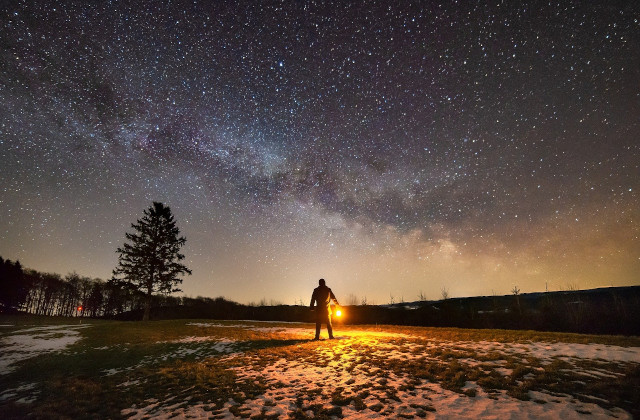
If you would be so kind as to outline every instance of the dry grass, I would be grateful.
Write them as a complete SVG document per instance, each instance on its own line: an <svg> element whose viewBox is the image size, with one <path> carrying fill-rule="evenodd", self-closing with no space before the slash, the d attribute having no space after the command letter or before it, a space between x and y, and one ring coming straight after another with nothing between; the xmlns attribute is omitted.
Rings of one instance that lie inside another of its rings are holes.
<svg viewBox="0 0 640 420"><path fill-rule="evenodd" d="M282 324L282 328L303 328L309 331L291 334L265 329L279 324L245 324L262 330L243 327L234 322L177 320L145 323L99 321L81 330L82 340L62 352L51 353L23 361L14 372L0 376L0 389L17 389L26 384L36 384L0 401L0 410L5 418L117 418L126 415L128 409L157 404L158 413L169 407L175 411L195 405L203 407L214 418L227 410L237 417L274 418L273 409L289 397L279 393L283 388L293 387L290 416L294 418L329 418L341 415L346 407L402 417L423 417L435 409L426 397L421 403L406 404L402 415L391 409L402 403L399 394L419 397L424 394L423 385L431 383L473 399L480 389L491 396L503 393L519 400L529 400L532 391L568 395L578 400L592 402L606 408L621 407L638 416L640 369L639 364L562 358L542 360L530 355L508 353L502 350L478 351L472 343L489 342L513 344L543 341L549 343L595 343L640 347L640 339L632 337L611 337L512 331L392 327L341 327L341 333L351 334L348 340L311 342L312 325ZM332 388L304 383L304 376L292 383L275 380L267 374L275 365L281 378L295 371L310 372L323 371L339 384ZM23 320L14 327L0 330L3 337L30 324ZM251 409L258 398L263 398L263 407L258 414ZM215 345L228 342L228 351L222 351ZM389 333L373 340L369 337L376 333ZM588 372L603 372L589 378ZM225 408L231 398L234 404ZM0 320L5 325L13 320Z"/></svg>

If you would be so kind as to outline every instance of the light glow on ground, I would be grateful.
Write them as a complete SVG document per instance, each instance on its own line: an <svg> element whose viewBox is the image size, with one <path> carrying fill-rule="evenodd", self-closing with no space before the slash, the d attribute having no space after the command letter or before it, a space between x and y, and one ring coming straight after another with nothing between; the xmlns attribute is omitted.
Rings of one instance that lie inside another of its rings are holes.
<svg viewBox="0 0 640 420"><path fill-rule="evenodd" d="M259 416L282 419L319 417L338 418L553 418L578 419L588 414L591 418L632 418L632 414L618 406L621 394L604 394L608 385L624 384L640 364L640 347L571 341L570 335L548 334L550 341L528 338L534 335L505 332L478 331L474 333L485 339L454 339L468 333L450 329L338 326L334 332L336 340L312 341L315 329L313 324L260 323L249 321L218 321L202 322L169 321L147 324L160 338L145 343L139 359L96 371L95 382L114 382L112 392L145 395L132 404L118 407L120 414L132 419L155 418L230 418ZM94 357L119 351L126 353L142 345L116 341L107 345L82 346L94 327L86 324L28 328L15 327L1 336L2 374L20 373L21 364L48 352L82 358L91 350ZM25 381L11 384L0 395L0 403L11 402L24 405L37 405L46 393L41 392L43 384ZM116 324L115 328L127 328L130 324ZM167 333L166 324L174 329ZM504 334L499 339L491 334Z"/></svg>

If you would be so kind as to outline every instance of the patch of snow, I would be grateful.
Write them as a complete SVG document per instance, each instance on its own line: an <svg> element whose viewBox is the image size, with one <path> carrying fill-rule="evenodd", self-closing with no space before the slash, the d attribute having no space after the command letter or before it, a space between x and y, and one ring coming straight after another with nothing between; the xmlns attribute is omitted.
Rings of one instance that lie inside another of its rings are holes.
<svg viewBox="0 0 640 420"><path fill-rule="evenodd" d="M519 343L504 343L483 341L466 343L460 342L459 345L471 349L488 352L497 350L512 354L530 356L544 360L550 360L556 357L569 357L585 359L604 360L608 361L640 363L640 347L624 347L612 345L598 344L565 343L561 342L553 343L541 342Z"/></svg>
<svg viewBox="0 0 640 420"><path fill-rule="evenodd" d="M598 344L567 343L561 342L554 343L544 342L510 343L484 341L470 342L460 341L454 343L461 349L472 350L482 354L487 354L496 351L508 354L528 357L529 356L540 359L544 364L550 362L555 358L574 358L606 361L609 362L627 362L640 363L640 347L624 347L612 345ZM437 344L441 346L446 344L449 346L455 344L452 342L442 341Z"/></svg>
<svg viewBox="0 0 640 420"><path fill-rule="evenodd" d="M119 387L129 387L137 385L140 385L142 382L139 380L133 380L131 381L126 381L116 386Z"/></svg>
<svg viewBox="0 0 640 420"><path fill-rule="evenodd" d="M512 372L513 374L513 369L506 368L502 367L499 367L492 369L496 372L502 375L503 376L511 376Z"/></svg>
<svg viewBox="0 0 640 420"><path fill-rule="evenodd" d="M375 341L376 339L383 338L412 338L413 336L407 334L399 333L394 333L382 331L366 331L348 330L350 331L338 332L335 337L343 339L346 338L350 339L354 338L358 338L359 342L363 340L371 339Z"/></svg>
<svg viewBox="0 0 640 420"><path fill-rule="evenodd" d="M300 324L300 322L293 321L275 321L255 320L239 320L239 322L259 323L269 323L288 324Z"/></svg>
<svg viewBox="0 0 640 420"><path fill-rule="evenodd" d="M6 389L0 393L0 402L15 398L18 395L32 390L36 387L36 383L27 383L16 388ZM32 397L26 397L26 399L30 399Z"/></svg>
<svg viewBox="0 0 640 420"><path fill-rule="evenodd" d="M429 353L432 349L472 353L459 362L492 370L509 377L514 371L505 367L509 358L521 359L526 365L526 357L536 358L544 365L558 358L581 359L597 361L601 358L610 362L633 363L640 358L640 349L594 344L552 343L525 343L424 341L412 342L411 339L422 338L404 334L350 329L345 331L336 331L336 340L320 341L317 346L308 344L310 352L314 352L308 359L296 360L281 358L264 365L258 355L231 354L220 358L221 362L242 357L242 363L233 369L239 381L259 381L267 386L262 394L238 403L230 399L221 410L214 410L211 403L184 404L185 402L149 400L140 407L134 406L120 413L138 420L147 417L166 419L173 418L234 418L233 413L241 413L242 417L263 416L286 418L299 408L311 418L317 405L327 409L337 408L332 399L332 392L342 388L345 398L353 398L360 394L363 405L352 402L340 408L342 417L352 419L373 419L409 417L422 417L440 419L500 418L511 419L560 418L564 420L581 419L587 414L592 418L631 418L630 414L620 408L608 408L608 402L598 397L529 391L530 401L524 401L510 397L505 390L486 392L475 382L468 380L462 388L467 394L446 390L438 383L434 383L411 376L398 376L393 371L385 372L361 359L367 355L384 357L410 362L419 358L434 361L443 360ZM275 326L266 327L238 323L237 328L245 328L260 332L288 335L314 335L314 328ZM607 373L603 365L603 369L588 370L576 368L574 372L592 376L592 381ZM186 337L174 342L183 343L207 343L212 337ZM475 355L493 354L497 360L482 361L474 359ZM232 327L227 324L205 324L211 326ZM534 376L530 372L525 378Z"/></svg>
<svg viewBox="0 0 640 420"><path fill-rule="evenodd" d="M304 335L315 334L315 326L313 330L309 328L300 328L278 327L252 327L250 326L246 328L252 331L268 333L284 333L288 335Z"/></svg>
<svg viewBox="0 0 640 420"><path fill-rule="evenodd" d="M552 395L530 390L531 401L524 401L508 397L504 391L489 395L474 383L468 381L463 389L475 389L476 396L472 397L444 389L438 384L426 383L417 386L414 391L398 391L392 400L384 393L371 388L371 393L363 401L367 408L358 410L353 402L342 407L342 417L352 419L374 419L410 417L414 416L441 419L475 419L479 418L522 419L558 418L576 420L584 418L585 413L589 413L591 418L607 418L632 419L628 412L615 408L609 410L592 403L581 402L569 396ZM328 395L332 390L349 382L355 387L371 382L371 377L358 372L347 379L327 368L317 369L301 363L291 362L281 359L259 372L239 367L237 372L241 378L263 377L268 384L281 384L267 389L264 394L239 404L230 399L221 410L210 410L211 404L200 404L184 407L181 402L169 405L150 399L147 405L139 408L135 407L121 411L123 415L137 420L150 417L162 419L177 418L234 418L230 408L235 406L246 417L262 415L284 418L297 409L297 399L303 395L302 408L310 417L313 413L310 406L317 404L323 405L328 409L334 407ZM390 374L386 386L398 390L407 378L399 378ZM322 389L324 394L309 397L307 391L311 389Z"/></svg>
<svg viewBox="0 0 640 420"><path fill-rule="evenodd" d="M160 341L156 344L171 343L193 343L212 342L227 343L234 343L237 341L213 336L190 336L184 337L179 339L167 341Z"/></svg>
<svg viewBox="0 0 640 420"><path fill-rule="evenodd" d="M36 401L37 401L37 396L36 394L32 394L32 395L24 397L22 397L16 400L16 403L21 404L30 404Z"/></svg>
<svg viewBox="0 0 640 420"><path fill-rule="evenodd" d="M237 324L231 324L211 323L187 323L186 325L190 326L207 327L215 327L232 328L245 327L245 325Z"/></svg>
<svg viewBox="0 0 640 420"><path fill-rule="evenodd" d="M15 369L15 363L50 352L60 352L79 341L81 337L79 329L87 327L87 325L58 325L56 326L40 327L17 330L10 335L0 338L0 346L3 356L0 360L0 375L7 374Z"/></svg>
<svg viewBox="0 0 640 420"><path fill-rule="evenodd" d="M163 344L167 343L172 344L187 344L160 356L148 356L142 359L137 365L124 369L110 369L102 371L105 376L110 376L122 372L145 366L151 365L159 360L164 362L173 359L178 359L193 355L197 359L225 354L233 357L237 351L236 347L237 341L224 338L208 337L186 337L177 340L156 342L159 344ZM198 346L193 344L202 343Z"/></svg>
<svg viewBox="0 0 640 420"><path fill-rule="evenodd" d="M59 324L61 325L38 326L20 330L14 332L20 334L44 331L58 330L63 328L67 328L76 329L86 328L90 326L90 324Z"/></svg>
<svg viewBox="0 0 640 420"><path fill-rule="evenodd" d="M103 376L112 376L119 373L124 371L124 369L119 369L114 368L110 369L106 369L101 371L103 374Z"/></svg>
<svg viewBox="0 0 640 420"><path fill-rule="evenodd" d="M299 322L293 323L295 322L269 321L237 321L239 322L221 324L223 323L188 323L185 325L203 327L226 328L244 328L254 330L259 330L263 329L266 331L273 330L284 331L289 330L293 330L295 329L285 325L273 327L258 327L252 324L256 323L273 324L300 324ZM305 328L304 331L310 331L310 329Z"/></svg>

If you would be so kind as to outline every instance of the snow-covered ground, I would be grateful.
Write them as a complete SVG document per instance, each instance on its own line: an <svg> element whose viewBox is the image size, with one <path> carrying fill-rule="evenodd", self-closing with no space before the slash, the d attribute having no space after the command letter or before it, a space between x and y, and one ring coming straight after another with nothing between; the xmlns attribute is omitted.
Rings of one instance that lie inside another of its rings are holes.
<svg viewBox="0 0 640 420"><path fill-rule="evenodd" d="M202 336L192 329L184 336L156 343L169 346L167 354L143 359L131 367L101 371L101 375L110 376L125 373L118 389L144 386L146 378L130 376L138 367L190 357L197 363L204 361L224 363L235 373L240 389L247 383L260 383L263 393L234 400L231 394L222 408L211 401L191 400L183 390L167 397L148 399L123 410L121 414L132 419L153 418L227 418L258 416L276 418L324 416L349 419L408 418L464 419L469 418L523 419L632 418L631 414L597 395L580 394L576 391L558 392L538 387L525 390L526 397L515 398L503 389L486 389L473 380L465 380L460 390L444 385L441 380L429 380L413 373L425 363L446 366L453 358L458 365L508 378L514 373L514 363L532 363L529 373L516 379L522 381L554 363L559 363L582 383L604 380L623 380L623 371L640 365L640 348L598 344L530 342L450 341L388 331L368 331L351 328L336 331L336 340L309 341L313 334L312 326L247 322L232 323L186 323L192 327L202 327ZM81 329L88 325L60 325L56 326L15 329L0 336L0 376L14 371L18 362L50 352L62 352L81 338ZM276 338L284 343L281 347L253 348L239 339L224 337L224 331L233 329ZM0 402L13 399L18 403L29 404L38 399L37 384L26 383L0 392ZM222 333L218 336L214 328L221 328Z"/></svg>
<svg viewBox="0 0 640 420"><path fill-rule="evenodd" d="M410 363L422 355L415 352L419 346L411 342L412 336L390 332L349 330L335 334L338 340L318 342L309 359L297 361L283 358L271 361L265 365L260 356L236 354L229 357L243 359L234 370L239 380L260 381L266 385L266 391L259 397L238 402L229 398L223 409L212 411L209 404L190 404L180 400L163 401L151 400L121 412L133 419L141 419L149 416L157 418L229 418L259 416L286 418L296 411L309 417L322 413L331 417L342 417L351 419L402 418L469 419L474 418L515 419L546 419L612 418L631 419L630 413L616 407L606 407L608 402L584 395L579 399L572 395L541 391L528 391L528 400L513 398L504 391L487 393L474 382L467 381L462 390L475 390L475 396L447 390L439 384L409 376L398 376L391 372L378 371L364 359L353 369L346 368L369 350L374 355L384 354L387 359L396 359ZM472 342L433 341L425 346L444 350L471 350L480 355L496 354L538 358L543 366L556 359L607 362L640 363L640 349L598 344L556 343L532 342L528 343ZM311 331L307 328L275 326L271 327L211 323L200 326L239 327L261 332L278 333L295 337L308 337ZM345 406L332 400L332 392L337 390L354 396L353 390L365 390L359 401L353 400ZM496 371L506 376L511 374L512 370L497 366ZM402 345L388 341L392 339L404 338ZM605 373L596 370L591 372L594 378ZM481 363L474 360L464 360L467 364ZM323 362L313 364L311 359Z"/></svg>
<svg viewBox="0 0 640 420"><path fill-rule="evenodd" d="M15 370L18 362L39 356L46 353L63 351L81 339L80 330L88 325L57 325L53 326L34 327L21 329L0 337L0 376L5 375ZM28 404L35 401L39 393L36 389L36 384L24 382L17 387L0 390L0 402L13 399L20 404ZM1 327L13 327L13 325L5 324Z"/></svg>
<svg viewBox="0 0 640 420"><path fill-rule="evenodd" d="M11 333L0 338L0 353L2 356L0 359L0 375L6 374L14 370L17 362L38 356L45 353L65 350L69 346L77 342L81 337L79 330L88 326L86 325L56 325L54 326L33 327L18 330Z"/></svg>

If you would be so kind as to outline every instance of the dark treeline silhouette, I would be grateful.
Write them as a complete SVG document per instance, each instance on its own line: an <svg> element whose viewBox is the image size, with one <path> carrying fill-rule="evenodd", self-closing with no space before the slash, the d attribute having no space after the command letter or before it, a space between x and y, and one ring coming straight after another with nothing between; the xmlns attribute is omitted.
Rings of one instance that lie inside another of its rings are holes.
<svg viewBox="0 0 640 420"><path fill-rule="evenodd" d="M20 312L38 315L57 316L111 317L124 312L136 311L143 307L145 298L144 294L116 282L106 282L102 280L81 276L75 273L71 273L64 277L54 273L44 273L29 269L24 269L18 261L14 262L0 258L0 313L15 313ZM166 296L154 296L153 302L155 306L172 306L181 304L181 298Z"/></svg>
<svg viewBox="0 0 640 420"><path fill-rule="evenodd" d="M460 298L449 298L438 301L423 301L385 305L353 305L344 307L345 318L335 320L338 329L341 322L352 324L384 324L445 327L511 329L602 334L640 335L640 286L582 290ZM72 273L65 276L25 269L18 263L0 258L0 313L22 312L39 315L108 318L124 320L140 320L144 311L146 295L116 281L106 282ZM293 305L243 305L220 297L214 298L199 297L195 298L154 295L151 303L150 320L186 318L195 319L283 321L294 322L314 322L314 316L307 306Z"/></svg>
<svg viewBox="0 0 640 420"><path fill-rule="evenodd" d="M206 319L229 320L248 320L294 322L311 322L313 314L309 310L308 306L282 305L266 306L244 305L226 299L222 297L212 298L201 297L189 298L181 298L181 303L173 306L166 305L162 306L154 305L151 310L150 319L154 320L165 319ZM143 310L141 308L136 310L122 313L113 318L122 320L139 320Z"/></svg>
<svg viewBox="0 0 640 420"><path fill-rule="evenodd" d="M370 323L374 320L379 323L419 326L450 327L489 329L509 329L600 334L640 335L640 286L630 286L568 291L459 298L452 298L429 302L425 301L382 306L356 307L350 308L349 321L353 323Z"/></svg>
<svg viewBox="0 0 640 420"><path fill-rule="evenodd" d="M600 334L640 335L640 286L630 287L616 287L588 290L482 297L454 298L431 302L426 301L391 305L363 305L343 306L345 318L334 318L337 329L342 322L350 324L390 324L395 325L497 329L513 329ZM151 319L204 318L226 320L249 320L304 322L315 322L314 316L307 306L291 305L259 306L243 305L219 297L215 299L205 298L183 298L179 306L155 306L151 312ZM142 309L120 314L117 318L128 320L140 319Z"/></svg>
<svg viewBox="0 0 640 420"><path fill-rule="evenodd" d="M9 260L5 260L0 256L0 308L18 308L25 302L28 294L28 289L24 280L24 275L22 267L18 261L12 262Z"/></svg>

